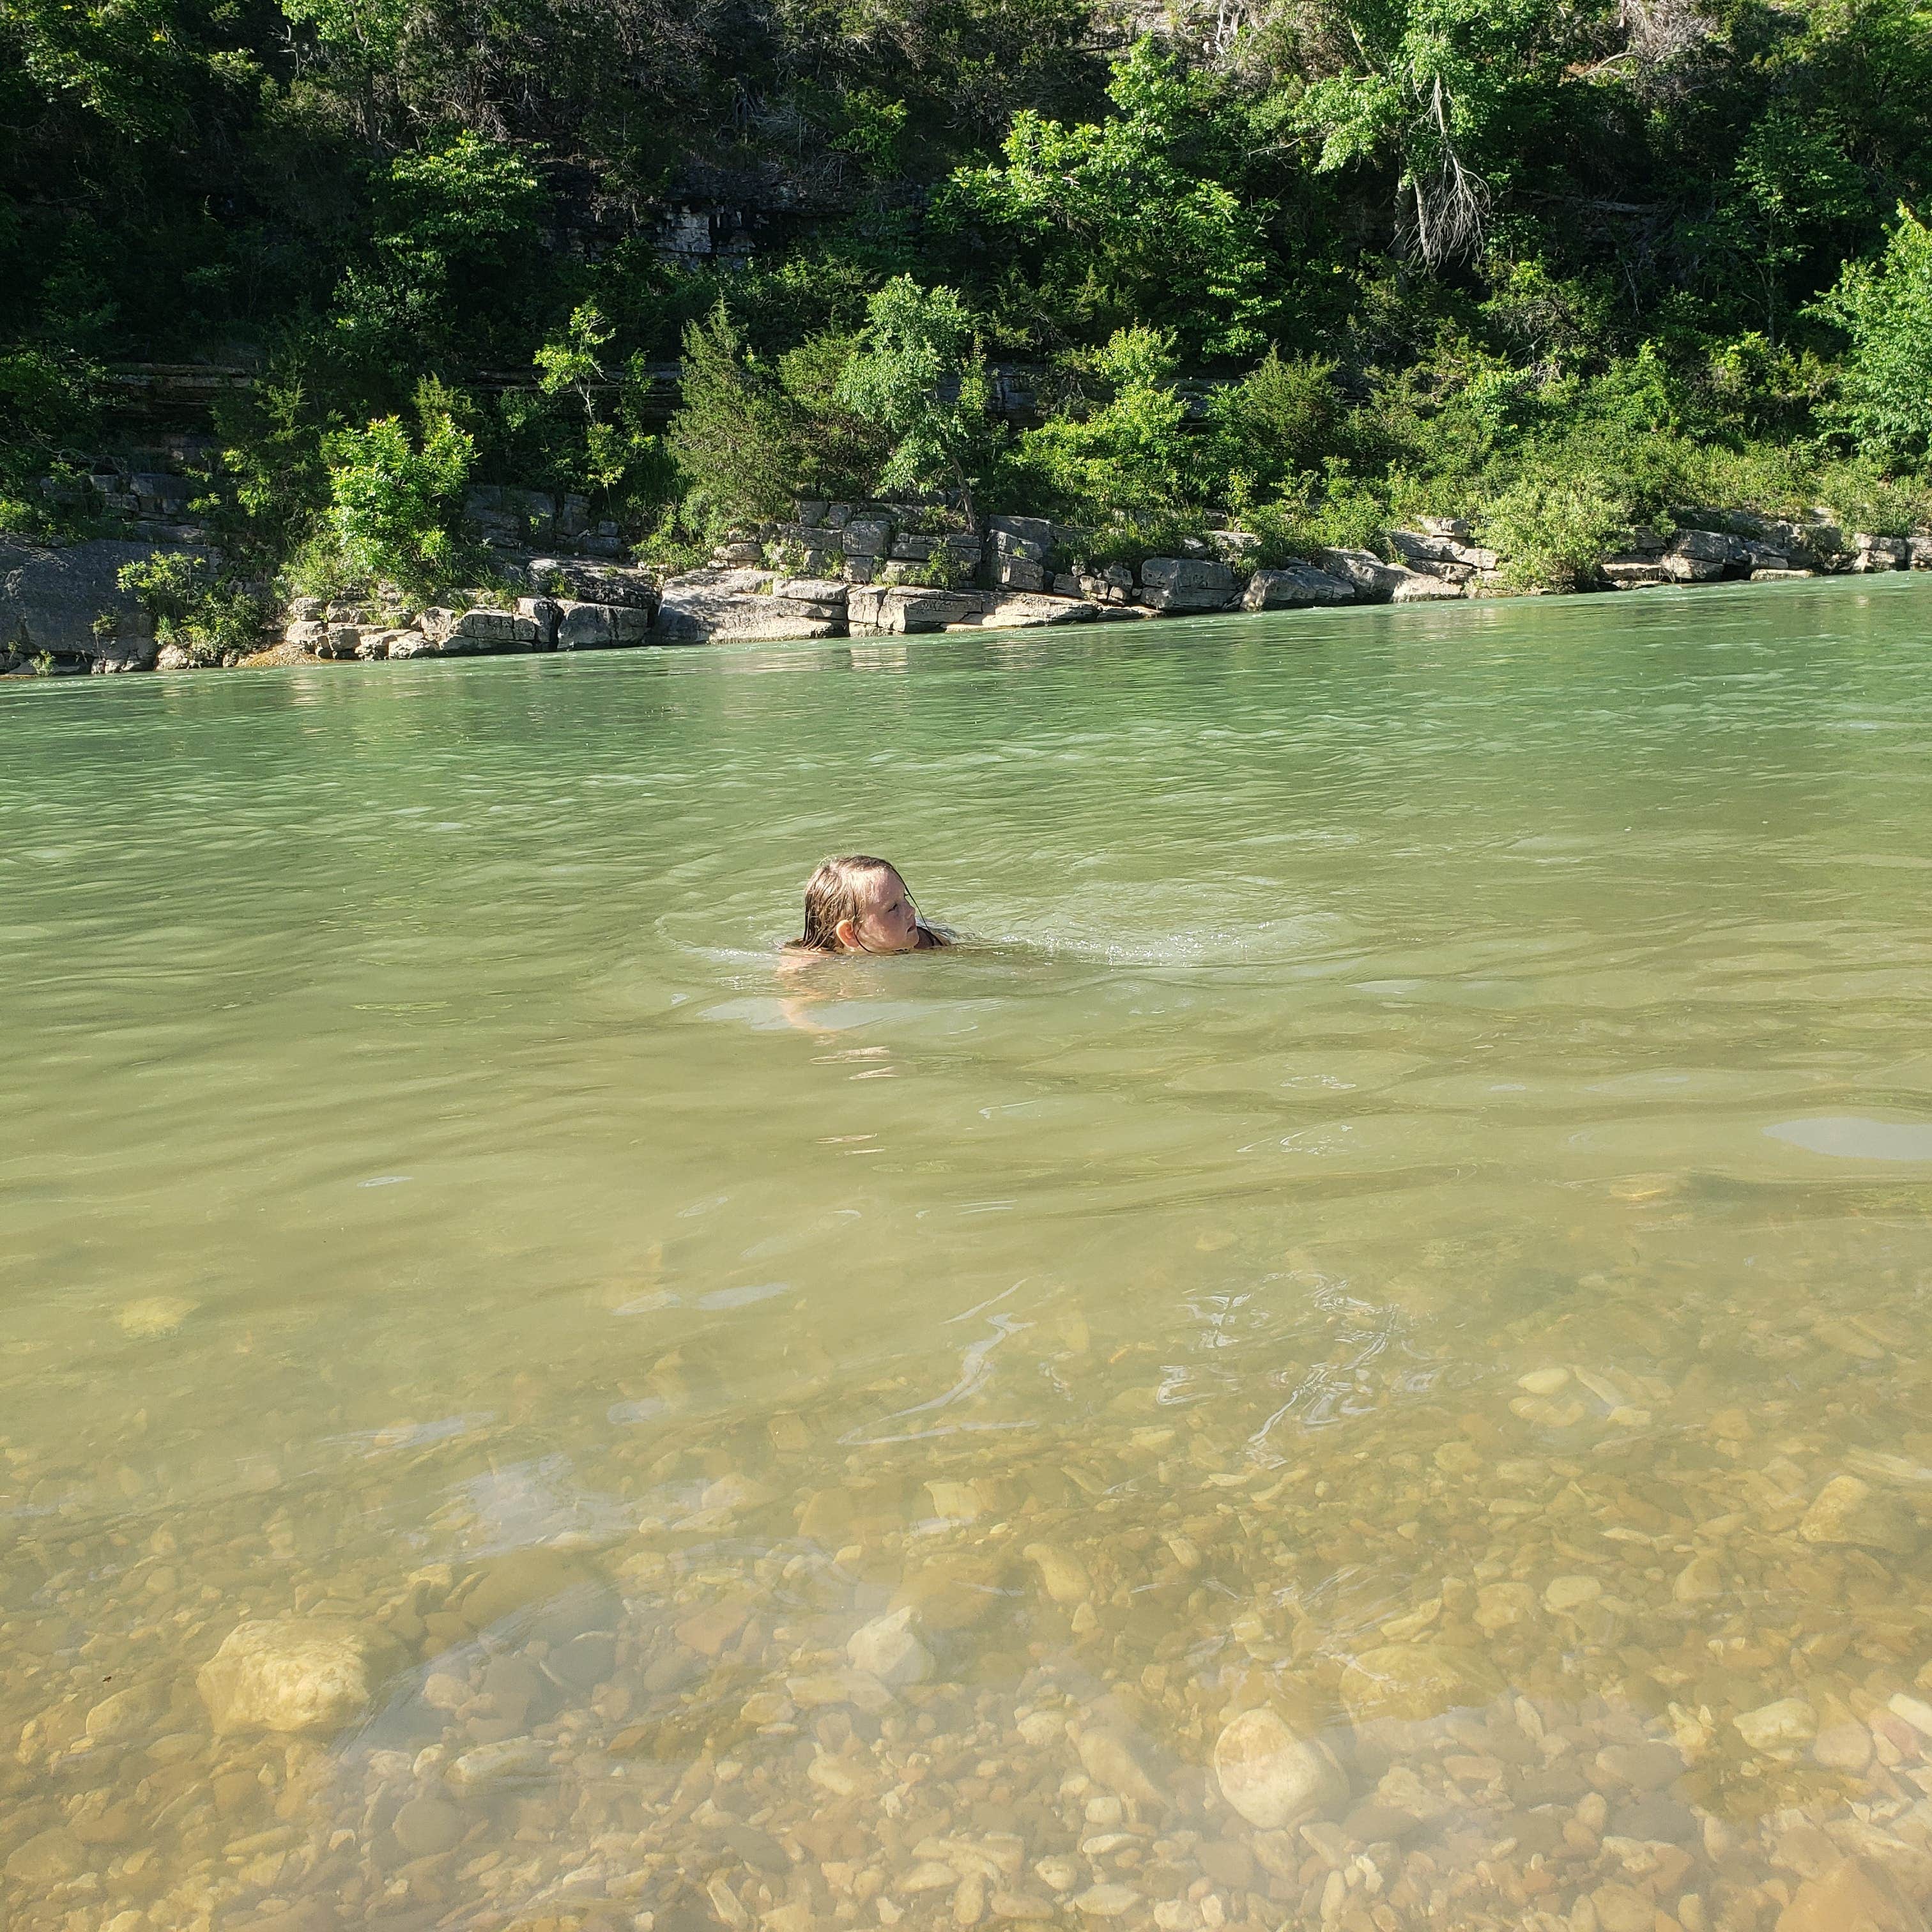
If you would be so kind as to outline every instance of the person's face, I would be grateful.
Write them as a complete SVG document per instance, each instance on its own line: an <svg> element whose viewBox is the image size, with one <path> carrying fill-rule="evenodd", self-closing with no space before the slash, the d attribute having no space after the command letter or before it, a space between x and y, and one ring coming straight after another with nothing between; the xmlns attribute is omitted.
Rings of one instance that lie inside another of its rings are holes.
<svg viewBox="0 0 1932 1932"><path fill-rule="evenodd" d="M860 908L856 917L841 922L837 930L840 942L852 950L882 953L914 950L918 944L917 920L903 882L896 872L888 870L867 874L860 884Z"/></svg>

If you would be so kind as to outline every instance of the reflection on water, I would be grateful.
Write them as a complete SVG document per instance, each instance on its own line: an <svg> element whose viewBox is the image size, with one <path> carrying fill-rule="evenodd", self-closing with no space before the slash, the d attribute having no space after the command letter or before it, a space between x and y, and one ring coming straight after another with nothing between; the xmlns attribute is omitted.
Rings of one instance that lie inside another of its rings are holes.
<svg viewBox="0 0 1932 1932"><path fill-rule="evenodd" d="M1890 1123L1850 1117L1792 1120L1766 1129L1771 1136L1813 1152L1856 1159L1932 1163L1932 1122Z"/></svg>
<svg viewBox="0 0 1932 1932"><path fill-rule="evenodd" d="M1932 1063L1923 1042L1929 944L1912 855L1932 847L1918 584L1455 611L1317 614L1062 636L0 689L0 917L9 1003L0 1066L0 1922L10 1932L954 1927L1014 1922L1762 1932L1922 1927L1932 1888ZM768 954L822 850L884 849L973 947L778 980Z"/></svg>

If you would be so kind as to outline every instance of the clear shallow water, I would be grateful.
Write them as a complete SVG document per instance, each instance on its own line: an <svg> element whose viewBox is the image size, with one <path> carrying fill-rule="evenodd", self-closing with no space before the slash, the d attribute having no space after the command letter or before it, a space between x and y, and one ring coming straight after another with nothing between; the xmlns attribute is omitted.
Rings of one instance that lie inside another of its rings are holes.
<svg viewBox="0 0 1932 1932"><path fill-rule="evenodd" d="M1060 634L0 687L0 1869L7 1929L950 1926L1039 1917L1142 1924L1796 1928L1892 1922L1932 1894L1932 1202L1930 592L1909 581L1235 620ZM980 938L953 954L778 974L771 957L818 856L857 847L899 860L929 914ZM307 1654L236 1688L236 1629Z"/></svg>

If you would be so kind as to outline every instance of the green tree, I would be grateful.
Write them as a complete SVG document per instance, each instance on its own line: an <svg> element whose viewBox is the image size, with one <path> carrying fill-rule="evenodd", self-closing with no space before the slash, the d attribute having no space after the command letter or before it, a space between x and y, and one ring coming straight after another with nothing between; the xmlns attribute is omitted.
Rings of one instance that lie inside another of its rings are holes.
<svg viewBox="0 0 1932 1932"><path fill-rule="evenodd" d="M1513 172L1537 126L1550 116L1576 32L1572 15L1541 0L1343 0L1335 36L1352 50L1340 72L1313 80L1300 99L1294 119L1319 142L1318 172L1393 162L1396 170L1395 229L1398 246L1434 271L1477 254L1487 236L1498 185Z"/></svg>
<svg viewBox="0 0 1932 1932"><path fill-rule="evenodd" d="M124 140L183 135L198 112L219 104L223 94L259 88L265 73L260 56L232 45L240 22L232 10L168 0L109 0L107 4L82 5L72 0L10 0L0 8L0 45L15 54L22 76L48 99L77 110ZM10 114L10 131L19 130Z"/></svg>
<svg viewBox="0 0 1932 1932"><path fill-rule="evenodd" d="M545 395L574 394L583 405L587 423L598 422L597 392L607 378L600 355L613 339L614 333L595 304L586 304L574 308L565 332L546 340L536 350L534 359L538 374L538 386Z"/></svg>
<svg viewBox="0 0 1932 1932"><path fill-rule="evenodd" d="M1200 501L1200 479L1193 468L1185 425L1188 404L1174 384L1178 369L1172 334L1142 327L1118 332L1092 358L1093 370L1112 390L1099 406L1064 410L1019 438L1008 476L1021 494L1076 521L1099 522L1118 514L1141 522L1169 518Z"/></svg>
<svg viewBox="0 0 1932 1932"><path fill-rule="evenodd" d="M872 297L860 342L838 376L834 399L887 434L892 443L876 484L880 490L922 492L949 486L957 491L970 527L977 527L969 465L987 448L990 382L969 316L955 291L942 287L922 290L910 275L895 278Z"/></svg>
<svg viewBox="0 0 1932 1932"><path fill-rule="evenodd" d="M528 238L542 196L526 158L512 147L466 130L446 145L398 158L388 169L388 219L380 241L383 250L424 275L446 274L452 268L500 263Z"/></svg>
<svg viewBox="0 0 1932 1932"><path fill-rule="evenodd" d="M1202 354L1238 355L1260 348L1273 304L1262 229L1268 209L1245 203L1234 188L1203 171L1222 142L1209 82L1184 72L1176 59L1144 39L1115 64L1107 92L1112 111L1102 122L1069 126L1028 110L1016 116L1003 146L1004 165L956 170L940 206L943 221L976 221L1040 251L1042 285L1069 291L1090 288L1094 307L1119 320L1164 317Z"/></svg>
<svg viewBox="0 0 1932 1932"><path fill-rule="evenodd" d="M1334 380L1337 365L1334 359L1298 356L1284 358L1272 346L1264 359L1244 377L1215 392L1209 412L1220 448L1218 461L1243 486L1232 494L1244 496L1256 489L1274 490L1304 473L1316 472L1334 449L1343 412Z"/></svg>
<svg viewBox="0 0 1932 1932"><path fill-rule="evenodd" d="M868 86L848 88L838 97L830 145L837 151L856 159L866 172L876 177L886 177L895 172L909 116L907 104Z"/></svg>
<svg viewBox="0 0 1932 1932"><path fill-rule="evenodd" d="M1726 245L1722 252L1730 274L1756 285L1766 339L1774 345L1779 338L1786 278L1835 229L1840 229L1866 210L1870 200L1862 175L1844 153L1838 131L1832 125L1779 103L1756 121L1744 140L1732 171L1733 188L1715 219Z"/></svg>
<svg viewBox="0 0 1932 1932"><path fill-rule="evenodd" d="M418 388L416 436L394 416L370 422L364 428L334 430L323 441L331 496L326 519L340 563L352 578L391 580L411 588L427 588L460 560L457 528L463 491L476 456L475 440L455 422L448 394L438 384L427 382Z"/></svg>
<svg viewBox="0 0 1932 1932"><path fill-rule="evenodd" d="M311 27L325 47L352 52L369 63L394 68L401 54L404 42L412 22L411 0L278 0L281 11L291 22Z"/></svg>
<svg viewBox="0 0 1932 1932"><path fill-rule="evenodd" d="M219 472L210 476L209 514L228 556L268 575L312 532L328 500L328 476L322 444L329 421L298 374L272 372L246 393L223 399L215 406L214 427L222 441Z"/></svg>
<svg viewBox="0 0 1932 1932"><path fill-rule="evenodd" d="M841 396L842 379L860 347L856 337L827 329L814 334L777 358L778 386L796 430L796 476L802 494L835 501L869 493L888 459L892 446L890 433L855 410Z"/></svg>
<svg viewBox="0 0 1932 1932"><path fill-rule="evenodd" d="M746 352L742 337L722 298L706 320L689 324L684 331L682 404L669 424L667 442L687 482L689 518L701 527L778 517L786 510L795 482L798 444L793 421L773 375Z"/></svg>
<svg viewBox="0 0 1932 1932"><path fill-rule="evenodd" d="M336 326L346 346L368 361L421 363L425 353L442 358L458 344L485 342L517 309L519 272L536 241L536 223L544 201L540 186L523 154L466 130L449 142L395 158L381 177L374 263L351 267L337 292Z"/></svg>
<svg viewBox="0 0 1932 1932"><path fill-rule="evenodd" d="M1846 264L1836 285L1816 305L1818 312L1844 328L1851 340L1838 417L1846 428L1873 452L1894 458L1924 458L1932 448L1932 230L1901 203L1880 262Z"/></svg>
<svg viewBox="0 0 1932 1932"><path fill-rule="evenodd" d="M0 350L0 528L38 533L50 527L50 506L39 493L40 478L46 474L77 485L78 475L73 453L76 446L98 428L99 370L79 357L35 345Z"/></svg>

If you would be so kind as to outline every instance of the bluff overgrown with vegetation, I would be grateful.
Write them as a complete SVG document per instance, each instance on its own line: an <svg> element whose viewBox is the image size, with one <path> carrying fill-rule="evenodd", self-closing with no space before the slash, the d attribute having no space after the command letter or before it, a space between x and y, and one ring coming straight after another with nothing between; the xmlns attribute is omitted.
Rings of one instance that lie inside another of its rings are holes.
<svg viewBox="0 0 1932 1932"><path fill-rule="evenodd" d="M254 369L254 386L218 406L207 510L235 568L313 586L374 576L429 584L464 567L463 490L491 480L581 493L647 556L687 560L790 497L928 493L969 516L1017 509L1115 530L1122 552L1232 514L1282 544L1364 542L1406 515L1465 515L1528 578L1564 581L1625 528L1686 502L1834 510L1859 528L1900 531L1923 519L1932 404L1932 238L1913 210L1932 178L1932 13L1906 0L1196 0L1160 15L1100 0L4 0L0 18L0 527L55 534L94 508L76 478L118 432L110 371L129 361L216 360ZM1043 420L1018 425L990 407L995 369L1026 366ZM682 410L664 428L651 364L682 358Z"/></svg>

